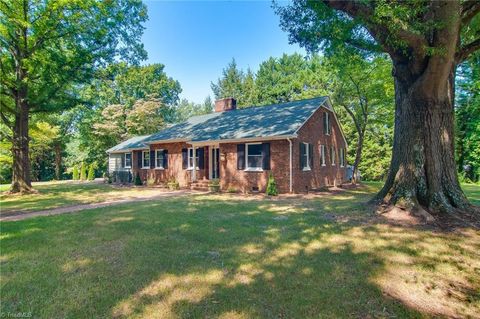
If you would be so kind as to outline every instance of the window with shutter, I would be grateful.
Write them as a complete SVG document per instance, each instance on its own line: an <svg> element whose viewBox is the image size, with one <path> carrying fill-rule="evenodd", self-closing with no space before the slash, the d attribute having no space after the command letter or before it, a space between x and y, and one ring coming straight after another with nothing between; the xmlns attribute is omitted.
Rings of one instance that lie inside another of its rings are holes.
<svg viewBox="0 0 480 319"><path fill-rule="evenodd" d="M334 146L331 146L330 154L331 156L331 165L334 166L335 166L336 162L336 152Z"/></svg>
<svg viewBox="0 0 480 319"><path fill-rule="evenodd" d="M325 145L320 145L320 160L321 166L325 166L326 164L326 160L325 155L326 157L325 150Z"/></svg>
<svg viewBox="0 0 480 319"><path fill-rule="evenodd" d="M164 169L164 150L162 149L158 149L156 150L155 151L155 168L160 169Z"/></svg>
<svg viewBox="0 0 480 319"><path fill-rule="evenodd" d="M188 169L193 169L194 166L193 161L193 148L188 148ZM199 156L201 152L199 148L197 148L195 152L195 165L198 170L199 168L199 160L200 156Z"/></svg>
<svg viewBox="0 0 480 319"><path fill-rule="evenodd" d="M146 169L150 168L150 151L142 151L142 169Z"/></svg>
<svg viewBox="0 0 480 319"><path fill-rule="evenodd" d="M312 145L308 143L300 143L300 155L301 169L305 171L311 170L312 164L313 164L311 160L312 158L311 154L313 149Z"/></svg>
<svg viewBox="0 0 480 319"><path fill-rule="evenodd" d="M246 170L255 171L255 170L259 171L263 169L263 148L261 143L249 143L247 144L246 145Z"/></svg>
<svg viewBox="0 0 480 319"><path fill-rule="evenodd" d="M124 166L126 168L131 168L132 166L132 153L125 153Z"/></svg>
<svg viewBox="0 0 480 319"><path fill-rule="evenodd" d="M340 167L344 167L345 163L344 149L342 148L340 148L339 153L339 157L340 155L339 159L340 163Z"/></svg>

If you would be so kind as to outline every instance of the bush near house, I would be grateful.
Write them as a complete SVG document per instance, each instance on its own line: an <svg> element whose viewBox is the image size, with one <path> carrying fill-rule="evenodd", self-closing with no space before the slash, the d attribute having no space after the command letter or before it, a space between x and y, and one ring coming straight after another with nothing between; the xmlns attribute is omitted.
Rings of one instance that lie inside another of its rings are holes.
<svg viewBox="0 0 480 319"><path fill-rule="evenodd" d="M276 182L272 174L270 173L267 184L266 193L267 195L272 196L276 196L278 195L278 191Z"/></svg>
<svg viewBox="0 0 480 319"><path fill-rule="evenodd" d="M143 184L142 180L141 179L139 174L136 174L135 177L134 184L137 186L142 186Z"/></svg>

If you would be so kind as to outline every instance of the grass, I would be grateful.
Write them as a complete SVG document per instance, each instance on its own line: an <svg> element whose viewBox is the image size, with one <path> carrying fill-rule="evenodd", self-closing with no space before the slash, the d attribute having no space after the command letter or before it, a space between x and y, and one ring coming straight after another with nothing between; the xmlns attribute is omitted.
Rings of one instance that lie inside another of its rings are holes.
<svg viewBox="0 0 480 319"><path fill-rule="evenodd" d="M9 195L5 193L9 188L10 185L1 185L0 202L1 213L7 215L12 213L25 212L49 209L80 204L85 204L125 198L127 196L133 196L159 191L153 189L117 187L118 186L95 182L60 181L54 182L44 182L34 183L34 189L38 191L38 194L21 195Z"/></svg>
<svg viewBox="0 0 480 319"><path fill-rule="evenodd" d="M31 313L32 317L55 318L73 317L80 318L327 318L417 318L437 316L458 317L477 317L480 312L480 231L471 229L462 229L455 232L445 233L426 228L394 226L375 218L364 203L378 188L380 184L370 183L363 188L323 197L276 199L270 200L234 195L205 195L129 204L86 211L81 213L34 218L22 221L1 223L0 246L2 313ZM468 195L478 199L479 188L465 188Z"/></svg>

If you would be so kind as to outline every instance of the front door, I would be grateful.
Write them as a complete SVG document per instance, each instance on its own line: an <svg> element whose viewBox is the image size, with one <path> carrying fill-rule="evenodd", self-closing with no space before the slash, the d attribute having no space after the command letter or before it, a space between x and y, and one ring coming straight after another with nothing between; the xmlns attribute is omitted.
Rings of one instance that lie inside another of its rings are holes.
<svg viewBox="0 0 480 319"><path fill-rule="evenodd" d="M211 179L218 179L219 177L219 171L220 167L219 162L219 155L220 155L218 147L211 147L211 153L210 171L210 175Z"/></svg>

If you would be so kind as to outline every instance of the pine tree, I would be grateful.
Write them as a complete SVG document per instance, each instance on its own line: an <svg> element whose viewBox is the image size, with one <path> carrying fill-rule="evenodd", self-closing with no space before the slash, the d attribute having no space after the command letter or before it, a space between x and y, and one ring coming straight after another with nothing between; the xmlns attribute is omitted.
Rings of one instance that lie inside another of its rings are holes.
<svg viewBox="0 0 480 319"><path fill-rule="evenodd" d="M79 172L78 167L76 164L73 168L73 180L79 180Z"/></svg>
<svg viewBox="0 0 480 319"><path fill-rule="evenodd" d="M89 165L88 176L88 180L93 181L95 178L94 164L93 163Z"/></svg>
<svg viewBox="0 0 480 319"><path fill-rule="evenodd" d="M84 162L82 162L81 167L80 180L84 181L85 179L86 181L87 175L86 166Z"/></svg>

